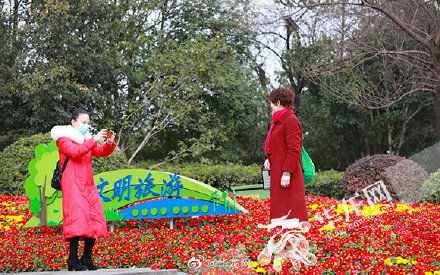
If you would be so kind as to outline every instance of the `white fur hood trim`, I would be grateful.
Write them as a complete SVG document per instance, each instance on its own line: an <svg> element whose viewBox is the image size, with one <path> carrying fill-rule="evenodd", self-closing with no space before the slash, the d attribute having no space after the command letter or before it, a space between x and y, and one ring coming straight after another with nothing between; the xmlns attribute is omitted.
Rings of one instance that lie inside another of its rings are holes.
<svg viewBox="0 0 440 275"><path fill-rule="evenodd" d="M84 140L88 140L92 137L90 133L85 133L87 134L83 135L76 129L72 126L70 125L66 125L64 126L54 126L51 131L51 136L53 140L57 141L58 139L62 137L66 137L80 144L84 143Z"/></svg>

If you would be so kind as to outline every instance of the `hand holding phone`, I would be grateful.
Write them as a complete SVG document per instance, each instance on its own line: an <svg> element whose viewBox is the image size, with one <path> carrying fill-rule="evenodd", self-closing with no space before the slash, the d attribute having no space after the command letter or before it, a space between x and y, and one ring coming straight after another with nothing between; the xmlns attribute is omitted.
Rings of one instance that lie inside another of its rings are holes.
<svg viewBox="0 0 440 275"><path fill-rule="evenodd" d="M107 130L106 134L106 138L109 139L112 137L113 132L111 130Z"/></svg>
<svg viewBox="0 0 440 275"><path fill-rule="evenodd" d="M106 135L108 145L109 144L113 144L116 134L112 131L111 130L107 130Z"/></svg>
<svg viewBox="0 0 440 275"><path fill-rule="evenodd" d="M106 131L107 130L103 129L94 137L95 142L97 142L105 139L106 137Z"/></svg>

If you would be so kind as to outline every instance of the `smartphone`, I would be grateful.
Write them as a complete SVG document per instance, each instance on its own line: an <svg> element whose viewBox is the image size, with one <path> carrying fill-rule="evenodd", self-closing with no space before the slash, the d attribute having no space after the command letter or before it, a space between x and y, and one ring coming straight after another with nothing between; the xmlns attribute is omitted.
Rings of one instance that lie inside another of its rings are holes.
<svg viewBox="0 0 440 275"><path fill-rule="evenodd" d="M113 131L109 130L108 129L106 133L107 135L107 139L111 138L113 134Z"/></svg>

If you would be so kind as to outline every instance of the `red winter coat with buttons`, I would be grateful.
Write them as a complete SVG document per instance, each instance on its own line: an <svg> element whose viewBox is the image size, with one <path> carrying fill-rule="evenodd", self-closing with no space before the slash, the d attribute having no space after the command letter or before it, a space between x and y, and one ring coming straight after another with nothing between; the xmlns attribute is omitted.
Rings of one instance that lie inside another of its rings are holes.
<svg viewBox="0 0 440 275"><path fill-rule="evenodd" d="M302 128L298 119L294 114L292 109L289 109L275 122L269 139L270 153L268 156L270 163L270 219L280 218L290 213L287 219L297 218L301 221L308 221L308 216L306 208L304 182L301 159L302 141ZM291 173L290 185L286 188L281 186L281 178L284 171Z"/></svg>
<svg viewBox="0 0 440 275"><path fill-rule="evenodd" d="M105 237L107 233L106 219L103 210L102 202L93 178L92 163L92 156L105 157L111 154L116 146L115 142L111 145L106 143L103 145L98 145L89 133L83 135L71 126L55 126L51 132L52 137L57 143L60 159L60 167L63 167L66 157L70 157L62 177L61 183L63 210L63 236L65 240L77 236L82 236L90 238Z"/></svg>

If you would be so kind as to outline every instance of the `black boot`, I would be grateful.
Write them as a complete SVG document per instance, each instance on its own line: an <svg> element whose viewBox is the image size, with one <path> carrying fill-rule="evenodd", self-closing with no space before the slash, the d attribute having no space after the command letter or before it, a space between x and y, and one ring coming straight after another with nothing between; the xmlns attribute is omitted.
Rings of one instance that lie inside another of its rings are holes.
<svg viewBox="0 0 440 275"><path fill-rule="evenodd" d="M84 251L82 256L80 260L80 263L86 266L88 270L97 270L99 267L93 264L92 257L92 252L95 241L95 239L94 238L90 238L84 237L85 241Z"/></svg>
<svg viewBox="0 0 440 275"><path fill-rule="evenodd" d="M72 270L78 271L82 271L87 270L87 267L80 263L79 259L78 258L78 251L79 237L74 237L69 239L69 256L67 260L68 271L74 271Z"/></svg>

